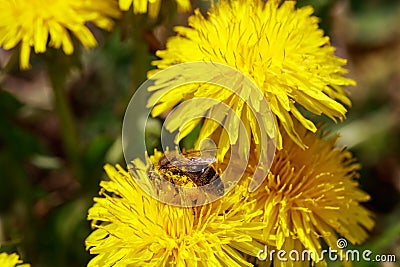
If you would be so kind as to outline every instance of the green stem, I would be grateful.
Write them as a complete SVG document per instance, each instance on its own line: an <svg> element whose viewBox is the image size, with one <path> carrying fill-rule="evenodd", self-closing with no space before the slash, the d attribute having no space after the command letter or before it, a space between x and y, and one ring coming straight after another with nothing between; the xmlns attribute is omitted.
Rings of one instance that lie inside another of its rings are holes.
<svg viewBox="0 0 400 267"><path fill-rule="evenodd" d="M67 68L64 66L60 66L51 61L47 61L48 73L52 86L53 90L55 107L58 119L61 136L64 150L69 161L70 162L73 174L76 180L80 182L82 181L82 171L80 163L81 156L80 145L75 120L71 109L66 90L66 79L68 72Z"/></svg>

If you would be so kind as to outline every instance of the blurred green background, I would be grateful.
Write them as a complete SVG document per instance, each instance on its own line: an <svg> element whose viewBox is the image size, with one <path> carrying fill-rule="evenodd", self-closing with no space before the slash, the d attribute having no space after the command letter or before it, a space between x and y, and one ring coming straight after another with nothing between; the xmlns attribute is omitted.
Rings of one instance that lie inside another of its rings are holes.
<svg viewBox="0 0 400 267"><path fill-rule="evenodd" d="M84 240L90 232L89 224L86 220L87 209L93 204L92 198L98 194L100 180L105 178L102 168L105 163L124 163L121 146L121 126L125 109L136 88L145 80L156 50L164 48L167 37L173 35L172 26L185 25L188 14L176 14L170 1L165 1L158 19L150 19L145 15L136 15L126 12L112 33L94 30L100 45L91 51L81 51L69 59L74 66L67 76L66 90L78 135L77 159L71 158L63 145L62 132L63 126L58 118L53 99L53 92L43 61L43 55L31 56L32 70L20 71L11 51L0 50L0 173L0 251L18 252L26 262L30 262L34 266L85 266L91 257L84 249ZM321 26L330 37L333 45L337 47L336 54L349 60L350 76L357 80L358 86L350 89L353 105L348 114L348 120L336 125L329 121L329 128L341 134L340 144L349 148L358 158L362 166L360 181L361 187L371 195L372 200L365 205L375 213L377 224L369 239L362 247L378 253L397 255L397 263L356 263L355 266L399 266L400 256L400 29L400 0L336 1L328 0L300 1L297 6L312 5L315 9L315 14L321 18ZM157 146L159 121L155 120L150 125L148 142L152 146ZM196 1L192 5L206 11L208 6L208 1ZM44 57L59 56L58 51L48 51Z"/></svg>

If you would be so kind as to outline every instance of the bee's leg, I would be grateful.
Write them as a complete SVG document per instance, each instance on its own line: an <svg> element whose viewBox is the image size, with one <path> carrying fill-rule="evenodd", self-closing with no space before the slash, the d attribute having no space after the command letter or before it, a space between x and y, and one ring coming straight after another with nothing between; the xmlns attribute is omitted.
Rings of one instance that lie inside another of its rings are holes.
<svg viewBox="0 0 400 267"><path fill-rule="evenodd" d="M197 214L197 208L196 207L192 207L193 214L196 218Z"/></svg>
<svg viewBox="0 0 400 267"><path fill-rule="evenodd" d="M213 168L209 166L201 174L198 178L197 181L198 186L201 186L206 185L210 183L214 180L218 178L218 175Z"/></svg>
<svg viewBox="0 0 400 267"><path fill-rule="evenodd" d="M220 178L220 177L215 171L213 168L209 167L209 168L213 170L213 175L209 182L210 183L211 183Z"/></svg>
<svg viewBox="0 0 400 267"><path fill-rule="evenodd" d="M210 166L204 172L199 178L199 180L203 182L205 179L205 183L202 185L208 184L212 184L215 186L216 192L218 196L222 196L224 193L224 186L222 181L220 178L220 177L216 171Z"/></svg>

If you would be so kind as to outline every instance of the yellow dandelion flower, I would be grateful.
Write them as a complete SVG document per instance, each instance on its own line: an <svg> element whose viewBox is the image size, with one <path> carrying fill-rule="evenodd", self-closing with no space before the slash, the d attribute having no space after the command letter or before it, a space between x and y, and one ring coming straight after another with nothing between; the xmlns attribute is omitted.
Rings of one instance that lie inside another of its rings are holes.
<svg viewBox="0 0 400 267"><path fill-rule="evenodd" d="M109 30L113 27L113 22L109 17L119 17L119 11L116 3L112 0L102 0L98 1L90 0L77 0L73 1L53 0L0 0L0 46L7 50L20 45L20 67L24 69L29 68L29 60L32 46L35 53L45 53L47 46L58 49L62 47L65 54L69 55L73 53L74 49L73 42L71 39L70 32L81 42L84 47L91 48L97 45L95 38L85 23L91 22L101 28Z"/></svg>
<svg viewBox="0 0 400 267"><path fill-rule="evenodd" d="M285 143L283 149L277 152L269 174L260 188L255 191L249 199L255 199L257 203L255 207L264 211L261 219L269 225L263 230L263 241L273 249L282 249L288 252L295 249L300 253L304 250L314 251L311 255L312 261L327 264L322 260L318 259L321 254L321 237L332 250L338 250L338 235L345 238L354 244L359 244L367 238L367 230L371 230L374 225L371 213L359 203L369 201L369 195L360 189L356 180L360 166L355 161L350 152L335 147L337 136L326 140L304 130L299 129L303 141L309 148L305 150L300 149L293 141ZM288 262L280 262L275 257L275 266L287 266ZM309 266L309 262L302 265L298 262L301 266Z"/></svg>
<svg viewBox="0 0 400 267"><path fill-rule="evenodd" d="M261 223L249 223L263 212L253 208L255 201L246 201L246 188L240 186L223 198L208 205L196 207L181 207L165 204L151 197L141 189L129 173L123 170L120 166L114 167L108 165L104 167L111 181L101 181L101 197L95 198L95 204L89 210L88 219L93 221L92 225L95 229L86 240L86 248L93 254L98 254L89 262L88 266L214 266L251 266L238 251L237 247L253 256L262 248L261 244L253 240L249 235L260 231L265 225ZM147 167L141 160L134 160L135 170L132 174L135 178L148 180L146 171ZM255 210L250 213L246 210Z"/></svg>
<svg viewBox="0 0 400 267"><path fill-rule="evenodd" d="M265 2L260 0L234 0L232 1L219 1L217 5L209 11L206 19L197 9L188 21L190 27L175 27L177 35L168 40L166 50L158 51L156 55L161 58L152 63L159 69L149 72L150 75L175 64L198 61L214 62L228 65L237 69L250 78L262 91L278 121L283 127L277 133L277 148L282 149L282 139L281 132L285 131L292 140L301 147L306 148L294 127L294 121L298 121L307 129L313 132L317 130L316 126L299 111L300 106L316 115L324 114L334 120L343 119L346 112L344 105L352 105L343 86L354 85L354 81L342 76L347 72L343 67L347 60L334 56L334 48L329 43L329 39L318 26L318 18L312 16L313 10L311 6L295 9L295 1L279 1L273 0ZM214 98L224 102L234 110L242 119L247 128L251 130L255 142L260 136L256 129L257 122L251 112L243 107L242 101L230 91L207 84L189 84L161 97L153 116L157 116L181 101L196 97ZM201 130L199 139L205 138L215 131L215 125L206 121ZM192 129L200 122L196 120L186 127ZM253 102L248 99L243 99L246 104ZM223 139L220 143L227 144ZM235 88L243 91L245 88Z"/></svg>
<svg viewBox="0 0 400 267"><path fill-rule="evenodd" d="M22 260L20 260L18 255L14 253L13 254L1 253L0 254L0 266L5 267L17 267L15 266L22 267L30 267L30 264L24 264L23 265Z"/></svg>
<svg viewBox="0 0 400 267"><path fill-rule="evenodd" d="M132 5L133 5L133 10L134 14L143 14L147 12L148 12L149 16L153 18L157 17L158 14L161 6L161 0L119 0L119 5L121 10L125 11L129 10ZM187 12L191 10L191 4L189 0L176 0L177 7L179 12Z"/></svg>

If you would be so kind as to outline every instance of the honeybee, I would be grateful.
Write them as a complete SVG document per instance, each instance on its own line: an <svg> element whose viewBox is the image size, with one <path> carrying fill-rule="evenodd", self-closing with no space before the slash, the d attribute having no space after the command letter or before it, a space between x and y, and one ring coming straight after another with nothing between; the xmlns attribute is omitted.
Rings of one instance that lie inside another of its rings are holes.
<svg viewBox="0 0 400 267"><path fill-rule="evenodd" d="M192 151L184 152L180 154L172 152L165 154L147 170L150 179L154 180L160 177L178 186L187 187L198 187L213 184L213 192L218 196L222 196L224 193L224 186L216 169L215 164L215 159L216 158L202 155L200 151Z"/></svg>

